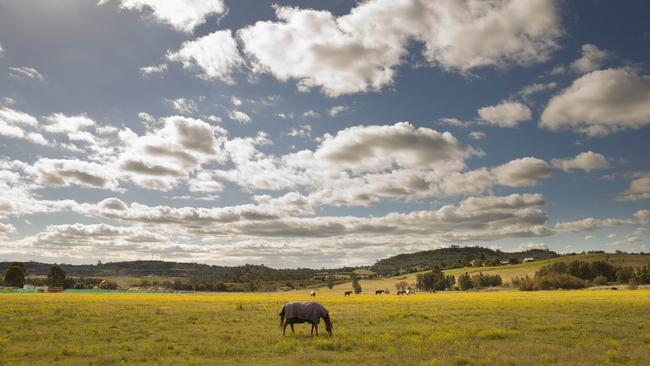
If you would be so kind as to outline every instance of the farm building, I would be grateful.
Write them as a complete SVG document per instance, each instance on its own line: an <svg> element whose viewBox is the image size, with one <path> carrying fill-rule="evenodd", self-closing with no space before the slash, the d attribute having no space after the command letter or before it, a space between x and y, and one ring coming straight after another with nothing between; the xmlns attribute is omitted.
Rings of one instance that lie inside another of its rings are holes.
<svg viewBox="0 0 650 366"><path fill-rule="evenodd" d="M529 258L525 258L522 260L522 264L523 263L531 262L535 260L533 257L527 257Z"/></svg>
<svg viewBox="0 0 650 366"><path fill-rule="evenodd" d="M36 292L48 292L48 286L37 286L29 284L25 284L22 289L25 291Z"/></svg>

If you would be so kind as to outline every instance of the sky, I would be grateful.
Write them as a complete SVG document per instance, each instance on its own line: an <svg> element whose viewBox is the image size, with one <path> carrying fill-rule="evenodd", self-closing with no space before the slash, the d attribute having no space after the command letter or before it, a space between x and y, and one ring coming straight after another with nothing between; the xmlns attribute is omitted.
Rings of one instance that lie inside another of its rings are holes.
<svg viewBox="0 0 650 366"><path fill-rule="evenodd" d="M482 246L505 251L546 248L562 253L592 250L650 252L650 12L650 2L515 0L367 0L363 1L151 0L0 0L0 260L32 260L61 263L156 259L226 265L252 263L280 267L329 267L367 265L393 255L451 246Z"/></svg>

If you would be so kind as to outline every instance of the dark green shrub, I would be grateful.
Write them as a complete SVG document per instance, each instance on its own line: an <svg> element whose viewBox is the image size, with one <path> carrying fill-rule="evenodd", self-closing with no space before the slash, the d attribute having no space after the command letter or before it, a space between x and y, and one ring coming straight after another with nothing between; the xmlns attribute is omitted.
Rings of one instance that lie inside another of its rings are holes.
<svg viewBox="0 0 650 366"><path fill-rule="evenodd" d="M585 287L585 282L579 278L566 274L550 274L542 276L535 277L533 281L533 285L534 289L539 290L569 289L577 289Z"/></svg>
<svg viewBox="0 0 650 366"><path fill-rule="evenodd" d="M534 282L529 276L527 276L523 278L517 278L513 279L513 285L514 285L518 286L520 290L525 291L531 291L536 290Z"/></svg>
<svg viewBox="0 0 650 366"><path fill-rule="evenodd" d="M593 285L598 286L608 285L608 280L605 276L599 275L601 276L598 276L592 281Z"/></svg>

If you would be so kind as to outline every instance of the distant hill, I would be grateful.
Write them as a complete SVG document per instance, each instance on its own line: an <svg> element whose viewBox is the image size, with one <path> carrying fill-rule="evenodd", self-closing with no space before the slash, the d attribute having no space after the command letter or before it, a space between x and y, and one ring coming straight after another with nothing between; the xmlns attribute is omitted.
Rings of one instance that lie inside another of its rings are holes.
<svg viewBox="0 0 650 366"><path fill-rule="evenodd" d="M92 265L81 265L59 264L68 276L87 277L97 277L101 278L110 277L143 276L159 276L163 277L210 278L217 281L237 283L255 281L288 281L309 279L322 273L324 271L304 268L290 269L276 269L261 265L249 265L228 267L203 264L160 261L130 261L128 262L115 262ZM45 276L52 264L36 262L25 262L26 269L29 275L36 276ZM0 262L0 273L4 273L11 262ZM337 272L352 271L353 267L334 270Z"/></svg>
<svg viewBox="0 0 650 366"><path fill-rule="evenodd" d="M276 269L262 265L222 266L194 263L146 260L78 265L60 264L66 275L80 277L129 277L150 276L192 278L208 278L222 282L241 283L253 281L293 281L315 279L325 280L323 274L330 273L339 274L357 272L362 269L368 271L367 275L372 275L373 272L381 275L390 275L402 273L410 273L430 268L437 265L443 268L463 267L475 259L486 261L515 259L520 260L527 257L541 259L557 257L559 254L546 250L531 250L523 252L508 253L480 247L452 247L400 255L381 260L369 267L347 267L335 269L311 269L307 268L285 269ZM45 276L52 264L31 261L25 263L28 274L34 276ZM0 274L4 273L11 262L0 262Z"/></svg>
<svg viewBox="0 0 650 366"><path fill-rule="evenodd" d="M418 252L409 254L402 254L379 261L369 268L380 275L394 275L425 270L437 266L444 268L450 268L463 267L469 265L472 260L480 260L486 262L490 262L508 260L512 258L519 262L525 258L544 259L559 257L554 251L535 249L519 252L505 252L477 246L473 247L453 247Z"/></svg>

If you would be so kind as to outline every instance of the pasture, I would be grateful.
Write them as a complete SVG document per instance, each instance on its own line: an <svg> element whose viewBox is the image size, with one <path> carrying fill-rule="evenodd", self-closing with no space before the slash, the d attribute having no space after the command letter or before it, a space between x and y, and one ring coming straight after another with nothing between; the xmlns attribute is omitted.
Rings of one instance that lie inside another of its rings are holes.
<svg viewBox="0 0 650 366"><path fill-rule="evenodd" d="M327 306L334 322L334 337L309 337L309 325L296 325L296 335L280 336L278 310L286 301L309 301L308 291L264 294L0 294L0 365L58 364L63 365L160 364L165 365L198 364L285 364L289 365L330 364L479 365L650 365L650 290L620 291L487 292L452 292L406 296L363 294L344 298L343 293L319 293L315 300Z"/></svg>

